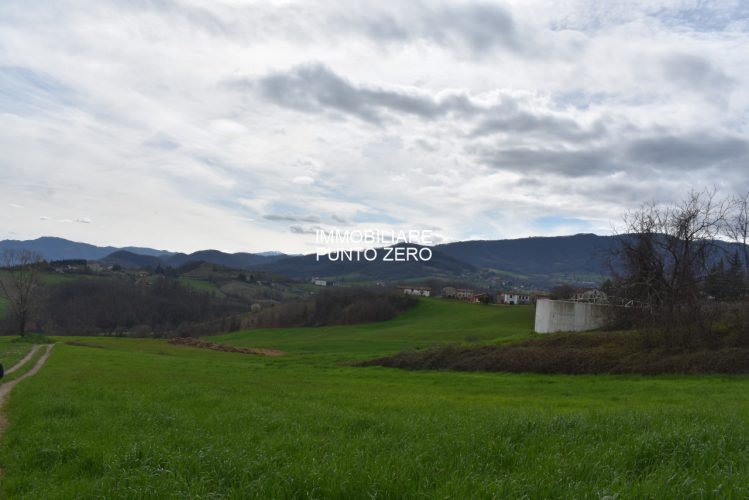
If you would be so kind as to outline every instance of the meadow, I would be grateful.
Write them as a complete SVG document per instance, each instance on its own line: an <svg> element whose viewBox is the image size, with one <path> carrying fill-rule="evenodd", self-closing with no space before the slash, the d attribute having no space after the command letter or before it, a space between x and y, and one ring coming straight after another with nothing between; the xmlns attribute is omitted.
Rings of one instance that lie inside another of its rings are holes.
<svg viewBox="0 0 749 500"><path fill-rule="evenodd" d="M289 354L279 357L263 357L174 346L160 340L101 338L60 339L43 371L18 385L3 410L10 422L0 444L0 497L11 498L423 498L561 497L744 498L749 494L749 382L746 377L707 377L577 376L426 371L412 372L380 367L352 367L346 362L449 342L491 344L531 337L531 307L483 306L428 300L392 321L367 325L238 332L210 340L243 346L279 348Z"/></svg>

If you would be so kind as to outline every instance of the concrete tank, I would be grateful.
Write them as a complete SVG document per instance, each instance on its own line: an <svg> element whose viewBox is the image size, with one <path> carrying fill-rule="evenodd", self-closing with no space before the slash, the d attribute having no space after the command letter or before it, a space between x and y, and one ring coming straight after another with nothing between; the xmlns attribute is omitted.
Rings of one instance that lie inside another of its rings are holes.
<svg viewBox="0 0 749 500"><path fill-rule="evenodd" d="M605 326L609 318L610 309L608 305L582 302L543 299L539 299L536 304L535 321L535 332L544 333L593 330Z"/></svg>

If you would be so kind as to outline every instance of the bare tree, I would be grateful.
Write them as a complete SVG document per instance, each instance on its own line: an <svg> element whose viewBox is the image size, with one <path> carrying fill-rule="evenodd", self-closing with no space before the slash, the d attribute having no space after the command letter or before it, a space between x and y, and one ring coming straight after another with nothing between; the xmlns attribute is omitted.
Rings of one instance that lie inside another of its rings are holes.
<svg viewBox="0 0 749 500"><path fill-rule="evenodd" d="M749 270L749 192L741 196L736 196L730 200L730 210L724 226L724 231L729 238L740 246L741 254L743 258L743 266L745 270Z"/></svg>
<svg viewBox="0 0 749 500"><path fill-rule="evenodd" d="M9 302L11 315L15 319L18 335L25 336L31 310L32 292L36 284L36 274L40 263L44 261L39 254L28 250L18 250L10 249L3 251L0 263L5 270L4 276L0 276L0 290Z"/></svg>
<svg viewBox="0 0 749 500"><path fill-rule="evenodd" d="M725 221L729 204L716 198L715 191L691 191L682 202L669 205L649 204L625 215L625 232L619 236L619 246L615 251L619 269L614 269L614 291L628 303L639 304L652 316L673 318L675 312L681 315L699 312L698 302L702 285L708 274L713 252L718 248L716 242Z"/></svg>

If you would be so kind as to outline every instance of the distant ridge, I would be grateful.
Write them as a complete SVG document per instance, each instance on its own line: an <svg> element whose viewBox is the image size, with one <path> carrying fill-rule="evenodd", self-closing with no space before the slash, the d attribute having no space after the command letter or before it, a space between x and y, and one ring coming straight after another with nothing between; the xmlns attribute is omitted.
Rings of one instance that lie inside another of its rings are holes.
<svg viewBox="0 0 749 500"><path fill-rule="evenodd" d="M71 241L63 238L45 236L32 240L6 240L0 241L0 251L6 249L25 249L33 251L39 254L46 260L82 259L89 260L99 260L116 251L123 250L138 254L159 257L173 254L171 252L149 248L135 247L126 247L120 248L109 246L101 247L85 243Z"/></svg>
<svg viewBox="0 0 749 500"><path fill-rule="evenodd" d="M202 261L235 269L247 269L267 264L289 256L281 252L265 252L261 254L245 253L241 252L232 254L214 250L203 250L189 254L172 252L148 248L130 246L119 248L110 246L102 247L55 237L42 237L32 240L6 240L0 241L0 252L4 249L27 249L38 253L46 260L84 259L90 261L99 261L109 264L117 264L123 267L132 268L155 268L159 266L166 267L178 267L189 262Z"/></svg>

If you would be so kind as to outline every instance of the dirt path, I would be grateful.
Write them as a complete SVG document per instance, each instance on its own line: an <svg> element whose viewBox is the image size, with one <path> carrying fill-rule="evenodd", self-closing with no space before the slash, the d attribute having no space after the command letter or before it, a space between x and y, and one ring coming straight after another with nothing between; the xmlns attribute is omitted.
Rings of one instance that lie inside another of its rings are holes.
<svg viewBox="0 0 749 500"><path fill-rule="evenodd" d="M54 344L49 344L46 348L46 352L41 356L30 370L14 380L4 383L0 385L0 435L3 433L7 424L3 411L3 406L6 399L15 385L27 378L36 374L41 368L50 356ZM32 350L23 360L10 369L7 373L14 371L24 365L41 346L36 345Z"/></svg>
<svg viewBox="0 0 749 500"><path fill-rule="evenodd" d="M41 346L39 345L33 345L29 353L11 368L5 371L5 374L10 374L22 367L25 363L31 359Z"/></svg>

